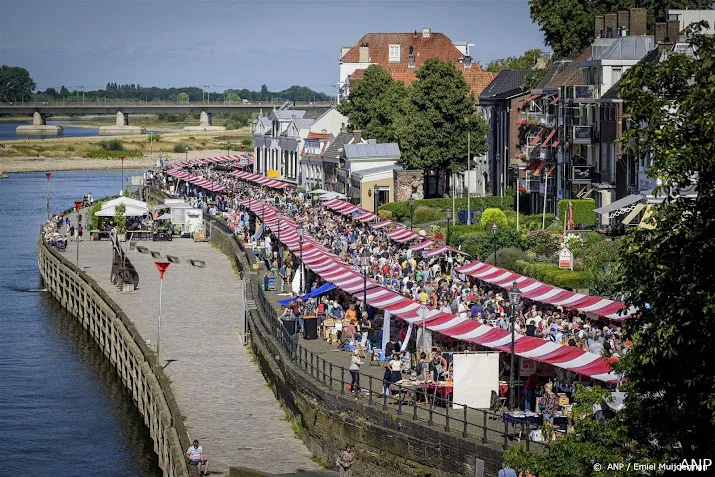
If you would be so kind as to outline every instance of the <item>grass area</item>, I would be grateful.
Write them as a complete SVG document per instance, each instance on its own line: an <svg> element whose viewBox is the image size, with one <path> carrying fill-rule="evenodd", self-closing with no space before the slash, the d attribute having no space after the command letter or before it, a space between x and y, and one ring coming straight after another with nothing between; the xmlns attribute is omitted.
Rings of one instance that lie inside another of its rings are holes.
<svg viewBox="0 0 715 477"><path fill-rule="evenodd" d="M123 156L129 158L140 157L151 152L155 154L162 150L166 153L172 153L177 144L184 144L190 151L201 150L220 150L225 149L226 142L231 142L233 151L237 151L241 142L245 143L244 150L248 151L252 150L252 138L249 127L245 127L240 129L222 132L214 132L208 133L198 132L162 133L159 141L150 143L148 135L132 136L63 138L35 140L18 140L4 142L5 147L0 149L0 157L46 157L69 158L115 159ZM107 146L111 141L112 147Z"/></svg>

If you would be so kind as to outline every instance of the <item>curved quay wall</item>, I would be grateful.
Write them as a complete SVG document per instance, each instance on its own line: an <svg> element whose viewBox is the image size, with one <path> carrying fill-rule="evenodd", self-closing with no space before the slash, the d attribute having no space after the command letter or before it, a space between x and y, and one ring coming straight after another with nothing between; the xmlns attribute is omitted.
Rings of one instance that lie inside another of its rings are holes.
<svg viewBox="0 0 715 477"><path fill-rule="evenodd" d="M356 475L393 477L438 475L445 476L471 476L496 475L501 467L503 451L457 435L444 432L435 426L425 426L381 411L320 385L293 362L279 344L274 317L276 312L263 296L256 275L249 272L247 253L221 218L207 220L207 230L211 230L210 240L231 259L241 274L245 274L248 297L255 300L258 309L249 312L248 321L251 348L266 379L285 408L301 426L300 436L310 451L323 462L332 463L348 441L357 446L359 465Z"/></svg>
<svg viewBox="0 0 715 477"><path fill-rule="evenodd" d="M70 313L77 318L81 325L88 331L103 353L111 363L132 397L149 431L164 477L187 477L199 474L194 467L190 471L182 451L190 446L189 439L178 407L171 391L169 383L161 368L157 366L155 356L127 316L96 282L55 250L48 246L40 236L38 243L38 264L41 275L49 292Z"/></svg>

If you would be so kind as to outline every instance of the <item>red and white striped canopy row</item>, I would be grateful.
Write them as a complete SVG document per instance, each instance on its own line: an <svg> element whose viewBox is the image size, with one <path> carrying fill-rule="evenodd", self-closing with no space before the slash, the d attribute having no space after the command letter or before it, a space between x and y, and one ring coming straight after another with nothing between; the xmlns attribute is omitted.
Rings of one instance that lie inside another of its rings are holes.
<svg viewBox="0 0 715 477"><path fill-rule="evenodd" d="M630 309L623 313L619 313L624 307L623 303L600 297L576 293L556 287L502 268L478 261L474 261L456 268L457 272L464 273L485 282L507 289L511 288L515 281L523 294L523 298L543 303L575 309L613 320L624 320L634 313L636 309Z"/></svg>
<svg viewBox="0 0 715 477"><path fill-rule="evenodd" d="M323 202L323 205L332 210L347 215L353 215L353 219L363 222L368 222L381 218L377 215L367 210L339 199L331 199ZM380 229L385 227L392 223L390 220L380 220L370 224L373 229Z"/></svg>
<svg viewBox="0 0 715 477"><path fill-rule="evenodd" d="M367 290L367 304L381 310L389 310L391 314L410 323L419 325L423 322L418 312L421 307L420 303L386 288L372 279L368 279L366 288L363 275L349 266L312 238L305 236L302 241L303 249L303 259L307 266L325 280L334 284L343 291L362 299L364 291ZM571 347L538 338L517 334L515 338L515 355L546 363L606 382L615 382L618 378L612 371L609 361L600 356L575 347ZM424 321L426 328L456 339L476 343L491 349L510 352L511 335L510 331L491 327L469 319L443 312L427 306L428 317ZM296 255L300 253L300 240L295 229L296 225L292 219L280 219L280 240ZM278 221L273 206L257 200L251 200L250 205L252 211L258 216L264 214L266 225L273 233L277 232ZM248 208L250 202L245 198L240 204Z"/></svg>
<svg viewBox="0 0 715 477"><path fill-rule="evenodd" d="M296 185L285 182L268 178L263 176L258 175L245 171L234 171L229 174L241 179L271 188L276 189L284 189L290 187L294 187Z"/></svg>
<svg viewBox="0 0 715 477"><path fill-rule="evenodd" d="M194 176L182 170L171 169L167 171L167 174L171 175L179 179L198 186L213 192L218 192L224 190L224 186L215 181L213 182L202 177L198 176Z"/></svg>
<svg viewBox="0 0 715 477"><path fill-rule="evenodd" d="M406 228L398 225L396 229L388 233L387 232L387 237L397 242L404 243L413 240L425 238L422 235Z"/></svg>
<svg viewBox="0 0 715 477"><path fill-rule="evenodd" d="M219 164L233 161L238 160L244 157L249 158L244 152L242 154L226 156L220 156L208 158L203 158L177 162L170 164L174 168L178 168L196 165Z"/></svg>

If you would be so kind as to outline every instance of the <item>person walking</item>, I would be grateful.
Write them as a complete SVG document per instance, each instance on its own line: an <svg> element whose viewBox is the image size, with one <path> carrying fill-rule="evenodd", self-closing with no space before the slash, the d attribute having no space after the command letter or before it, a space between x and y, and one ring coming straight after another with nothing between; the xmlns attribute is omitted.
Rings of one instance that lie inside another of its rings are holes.
<svg viewBox="0 0 715 477"><path fill-rule="evenodd" d="M351 374L351 392L359 393L360 377L359 373L360 367L364 362L360 358L358 350L355 350L351 359L351 363L349 367L349 370Z"/></svg>

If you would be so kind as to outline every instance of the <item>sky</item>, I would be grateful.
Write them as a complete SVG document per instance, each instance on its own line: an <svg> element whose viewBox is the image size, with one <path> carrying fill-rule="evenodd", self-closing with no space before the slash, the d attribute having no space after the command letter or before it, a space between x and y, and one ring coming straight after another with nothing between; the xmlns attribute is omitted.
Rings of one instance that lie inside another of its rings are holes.
<svg viewBox="0 0 715 477"><path fill-rule="evenodd" d="M3 18L0 34L0 64L27 67L39 90L65 85L71 90L83 85L85 90L104 89L107 82L128 83L159 87L208 86L209 91L222 91L228 88L257 90L265 83L270 91L278 91L295 84L330 93L337 81L341 45L353 45L367 32L410 32L427 27L446 34L452 41L467 41L475 44L471 51L473 57L485 67L490 60L520 54L531 48L543 48L543 35L530 20L527 0L252 0L12 0L3 3L0 13Z"/></svg>

